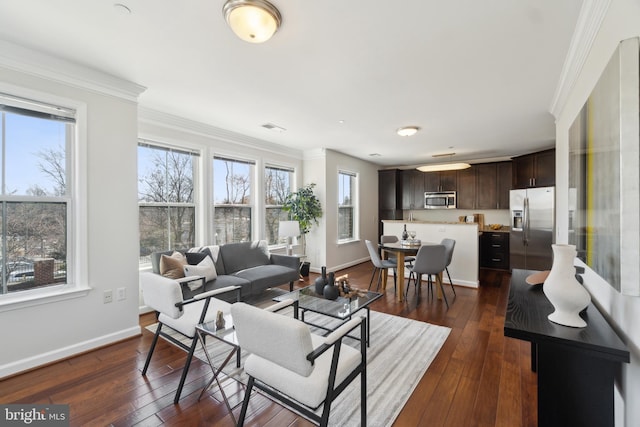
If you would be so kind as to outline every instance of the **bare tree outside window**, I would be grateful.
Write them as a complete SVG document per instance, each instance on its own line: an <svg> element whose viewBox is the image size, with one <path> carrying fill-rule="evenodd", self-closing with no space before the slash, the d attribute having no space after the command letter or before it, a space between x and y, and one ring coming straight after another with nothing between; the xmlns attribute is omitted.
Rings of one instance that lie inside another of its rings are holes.
<svg viewBox="0 0 640 427"><path fill-rule="evenodd" d="M0 251L1 294L63 283L67 282L67 207L70 200L67 194L66 144L73 139L75 126L72 112L66 117L49 116L45 113L12 106L3 106L7 112L1 112L1 126L4 130L1 136L2 149L5 155L2 172L4 184L0 198L0 216L2 227Z"/></svg>
<svg viewBox="0 0 640 427"><path fill-rule="evenodd" d="M291 189L293 170L289 169L267 166L265 169L265 176L264 180L265 186L265 236L269 245L278 243L278 236L279 222L288 219L288 213L283 210L282 207L287 196L291 193Z"/></svg>
<svg viewBox="0 0 640 427"><path fill-rule="evenodd" d="M216 244L248 241L252 241L252 179L254 172L254 162L214 157L213 163L214 179L214 218L216 234Z"/></svg>
<svg viewBox="0 0 640 427"><path fill-rule="evenodd" d="M174 249L184 249L195 245L195 207L193 198L194 194L194 164L195 154L147 144L140 144L138 150L138 190L140 234L140 263L146 263L150 261L150 256L152 252Z"/></svg>

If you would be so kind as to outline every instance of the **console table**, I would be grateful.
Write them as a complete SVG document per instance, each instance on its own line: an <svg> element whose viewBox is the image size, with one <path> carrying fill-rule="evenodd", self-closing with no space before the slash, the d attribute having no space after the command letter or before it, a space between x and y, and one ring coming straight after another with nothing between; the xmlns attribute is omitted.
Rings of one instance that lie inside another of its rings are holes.
<svg viewBox="0 0 640 427"><path fill-rule="evenodd" d="M536 271L513 269L504 329L504 336L532 342L532 368L538 372L538 425L542 427L555 426L614 427L614 378L621 362L629 363L630 357L628 349L595 306L591 303L581 315L587 323L586 328L572 328L553 323L546 317L555 310L544 294L541 285L531 286L525 282L526 277Z"/></svg>

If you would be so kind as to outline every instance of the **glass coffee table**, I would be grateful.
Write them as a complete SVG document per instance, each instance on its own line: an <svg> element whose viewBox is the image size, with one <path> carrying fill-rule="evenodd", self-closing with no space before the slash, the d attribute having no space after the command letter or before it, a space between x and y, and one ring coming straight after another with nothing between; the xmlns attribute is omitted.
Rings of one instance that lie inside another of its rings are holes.
<svg viewBox="0 0 640 427"><path fill-rule="evenodd" d="M315 292L315 286L313 285L277 296L273 300L278 302L291 299L297 302L300 318L298 312L294 312L295 317L310 325L324 330L330 332L334 330L351 319L352 315L363 309L366 310L367 321L366 328L367 333L366 342L369 347L370 329L370 310L369 305L376 300L382 297L381 293L369 291L360 291L359 296L352 298L339 297L335 300L329 300L320 295ZM320 314L326 316L339 320L339 324L332 328L305 321L305 314L307 311Z"/></svg>

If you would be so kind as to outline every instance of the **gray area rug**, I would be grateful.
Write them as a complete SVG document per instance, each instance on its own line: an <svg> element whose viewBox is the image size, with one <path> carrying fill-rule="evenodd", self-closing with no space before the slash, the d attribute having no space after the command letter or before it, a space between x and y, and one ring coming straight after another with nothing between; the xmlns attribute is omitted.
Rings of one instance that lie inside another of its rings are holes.
<svg viewBox="0 0 640 427"><path fill-rule="evenodd" d="M367 351L367 425L374 427L391 426L450 333L449 328L377 312L371 310L370 346ZM360 424L360 379L355 379L332 405L330 417L330 426L356 426ZM214 361L221 362L228 353L229 347L210 337L207 341L207 347ZM248 378L242 368L236 368L235 355L222 372L245 384ZM321 325L328 325L335 320L308 312L305 319ZM206 362L206 357L199 346L195 356ZM346 343L358 348L355 340L347 339ZM146 328L154 332L157 325L152 325ZM242 361L247 356L247 352L242 352ZM356 314L366 315L364 310Z"/></svg>

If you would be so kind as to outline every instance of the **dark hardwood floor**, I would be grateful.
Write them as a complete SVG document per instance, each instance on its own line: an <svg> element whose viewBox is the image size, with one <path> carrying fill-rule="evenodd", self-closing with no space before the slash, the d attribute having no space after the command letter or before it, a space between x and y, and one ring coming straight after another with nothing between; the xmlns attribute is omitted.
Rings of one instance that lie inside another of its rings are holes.
<svg viewBox="0 0 640 427"><path fill-rule="evenodd" d="M393 426L499 426L512 427L537 425L536 376L530 370L530 346L526 343L503 336L503 329L510 275L505 272L481 269L479 290L456 286L457 298L451 299L448 311L442 301L427 301L425 292L418 298L412 289L407 303L395 303L393 289L371 307L375 310L453 328L451 334L398 417ZM232 426L233 422L216 387L198 403L198 394L211 376L210 367L194 358L179 405L173 405L173 398L185 358L185 353L160 339L146 378L140 374L152 337L151 333L145 330L141 336L0 381L0 403L70 403L71 426L130 426L134 425L151 426L161 425L174 426ZM309 422L261 396L252 399L246 426L311 426ZM372 270L369 262L339 272L349 274L350 283L361 288L367 288ZM222 384L232 403L239 403L243 396L243 386L224 376ZM154 315L141 315L141 326L154 323ZM299 282L300 287L313 282L316 276L312 274L307 282ZM399 353L397 363L408 363ZM451 296L451 290L447 285L446 294Z"/></svg>

